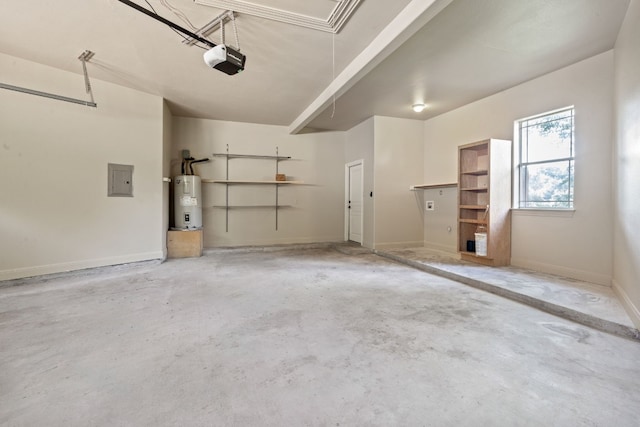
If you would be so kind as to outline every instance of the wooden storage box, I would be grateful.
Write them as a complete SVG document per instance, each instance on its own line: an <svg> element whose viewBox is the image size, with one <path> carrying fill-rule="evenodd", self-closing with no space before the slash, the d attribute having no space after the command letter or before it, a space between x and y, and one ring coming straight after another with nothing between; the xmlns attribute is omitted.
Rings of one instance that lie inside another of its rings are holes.
<svg viewBox="0 0 640 427"><path fill-rule="evenodd" d="M203 230L169 230L167 237L167 254L168 258L202 257L203 245Z"/></svg>

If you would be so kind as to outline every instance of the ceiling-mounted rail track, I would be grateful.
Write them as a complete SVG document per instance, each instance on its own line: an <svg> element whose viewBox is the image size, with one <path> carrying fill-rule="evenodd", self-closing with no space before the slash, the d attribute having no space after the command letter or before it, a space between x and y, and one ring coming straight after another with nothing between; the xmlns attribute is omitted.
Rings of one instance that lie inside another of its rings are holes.
<svg viewBox="0 0 640 427"><path fill-rule="evenodd" d="M56 100L74 103L91 107L97 107L97 104L95 102L72 98L50 93L34 90L2 83L0 83L0 88L14 91L29 94L48 98Z"/></svg>
<svg viewBox="0 0 640 427"><path fill-rule="evenodd" d="M83 100L50 93L26 88L3 83L0 83L0 88L42 97L67 102L93 107L97 107L97 105L94 101L93 95L86 66L86 62L90 60L95 54L93 51L85 50L78 58L82 63L85 82L85 90L90 96L90 101Z"/></svg>
<svg viewBox="0 0 640 427"><path fill-rule="evenodd" d="M185 28L166 19L156 13L145 8L131 1L127 0L117 0L120 2L150 17L166 25L175 30L180 32L189 37L203 43L211 48L216 47L216 44L190 31Z"/></svg>

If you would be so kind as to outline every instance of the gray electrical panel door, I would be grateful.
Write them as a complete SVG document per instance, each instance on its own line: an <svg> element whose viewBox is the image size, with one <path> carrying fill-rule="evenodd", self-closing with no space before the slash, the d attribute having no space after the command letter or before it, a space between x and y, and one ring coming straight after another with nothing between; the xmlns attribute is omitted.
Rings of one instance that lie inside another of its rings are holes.
<svg viewBox="0 0 640 427"><path fill-rule="evenodd" d="M108 163L108 197L133 197L133 165L128 165L114 164Z"/></svg>

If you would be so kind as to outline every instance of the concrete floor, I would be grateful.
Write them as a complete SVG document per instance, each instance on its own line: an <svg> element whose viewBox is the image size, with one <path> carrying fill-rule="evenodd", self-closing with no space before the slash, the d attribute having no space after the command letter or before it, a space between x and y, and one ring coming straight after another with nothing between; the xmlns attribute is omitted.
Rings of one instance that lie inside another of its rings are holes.
<svg viewBox="0 0 640 427"><path fill-rule="evenodd" d="M216 251L201 258L125 266L24 281L20 285L0 288L0 424L11 426L163 425L197 426L352 426L359 425L454 426L638 426L640 402L640 343L596 330L506 299L366 253L347 254L326 248L271 251Z"/></svg>
<svg viewBox="0 0 640 427"><path fill-rule="evenodd" d="M633 323L611 287L594 284L582 281L510 266L506 267L491 267L463 261L457 255L425 248L405 248L388 250L377 254L434 274L458 281L496 294L602 331L611 333L640 341L640 332Z"/></svg>

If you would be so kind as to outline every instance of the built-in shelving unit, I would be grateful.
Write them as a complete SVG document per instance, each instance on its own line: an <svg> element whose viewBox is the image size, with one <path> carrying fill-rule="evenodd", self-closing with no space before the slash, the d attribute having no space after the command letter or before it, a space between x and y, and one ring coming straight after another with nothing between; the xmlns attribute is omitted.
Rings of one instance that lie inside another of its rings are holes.
<svg viewBox="0 0 640 427"><path fill-rule="evenodd" d="M301 181L257 180L235 180L229 179L230 173L229 161L233 159L269 160L275 162L275 172L274 177L279 174L279 164L281 161L290 160L291 156L280 156L278 147L276 147L276 156L266 155L234 154L229 152L229 145L227 144L225 153L213 153L213 157L224 157L226 160L225 180L207 179L202 179L202 183L206 183L221 184L225 185L225 204L212 206L216 208L223 208L226 212L225 222L227 233L229 230L229 211L233 209L244 208L242 209L259 208L270 208L275 209L275 229L278 230L278 213L279 209L290 206L279 204L279 187L283 185L299 185L304 183ZM246 185L269 186L274 186L275 190L275 201L273 205L229 205L229 188L234 185Z"/></svg>
<svg viewBox="0 0 640 427"><path fill-rule="evenodd" d="M458 250L464 260L495 266L510 264L510 230L511 186L511 141L491 139L460 146L458 153L459 188L458 217ZM472 251L468 251L468 241L475 241L475 233L480 231L487 233L487 256L480 256Z"/></svg>

